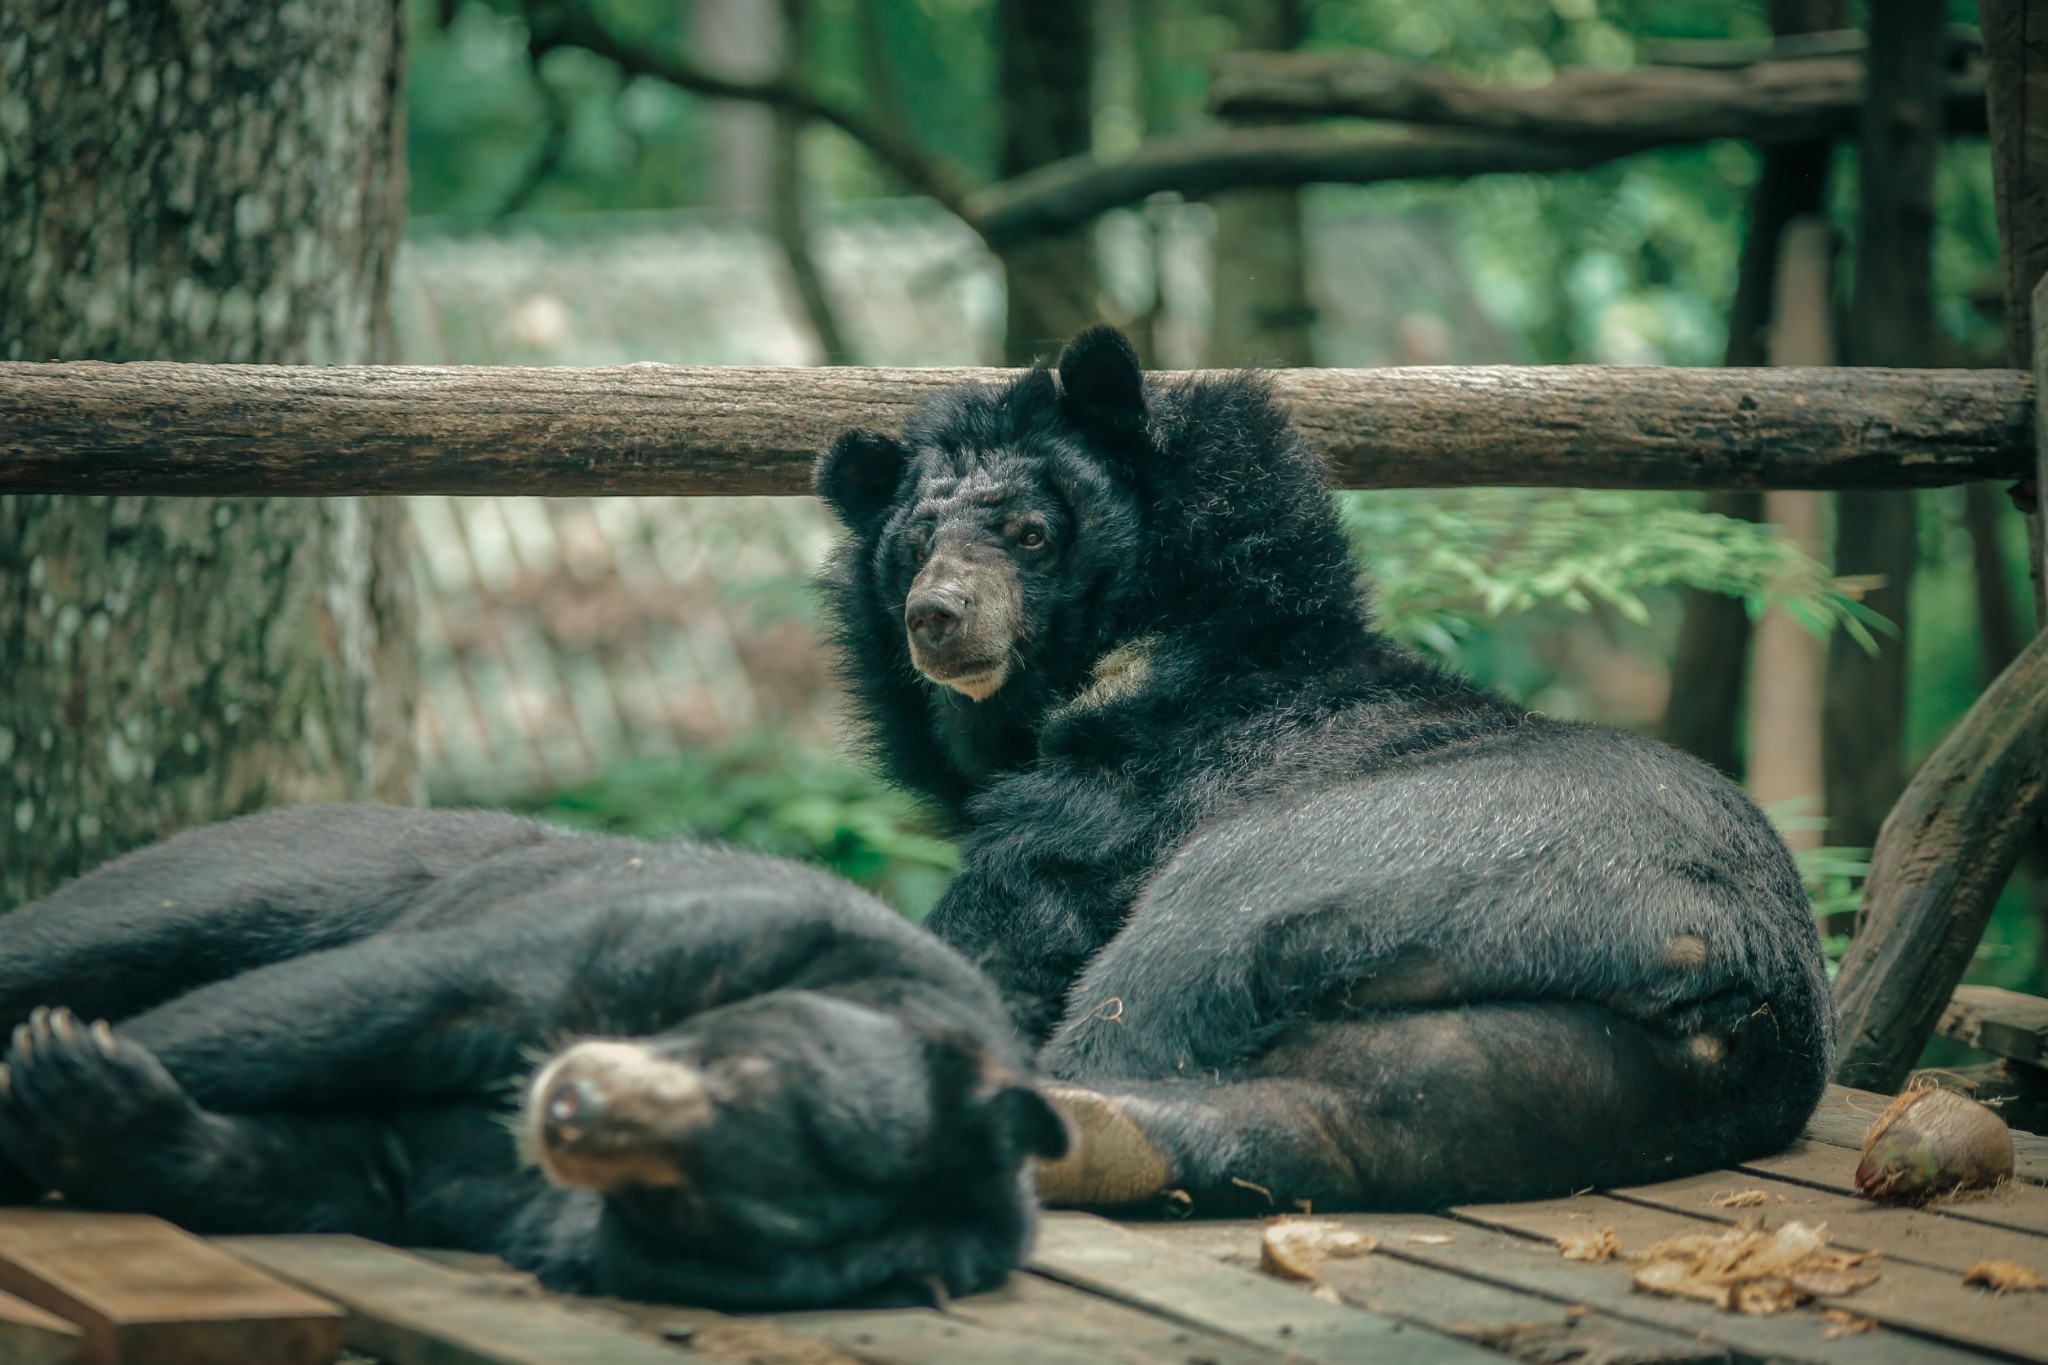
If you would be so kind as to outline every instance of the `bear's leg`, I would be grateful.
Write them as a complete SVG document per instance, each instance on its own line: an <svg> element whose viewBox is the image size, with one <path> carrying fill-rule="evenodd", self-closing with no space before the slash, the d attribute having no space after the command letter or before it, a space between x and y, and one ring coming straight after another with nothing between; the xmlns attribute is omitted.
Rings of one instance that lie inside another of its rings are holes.
<svg viewBox="0 0 2048 1365"><path fill-rule="evenodd" d="M115 860L0 918L0 1031L15 1026L36 1006L67 1006L85 1018L123 1019L186 991L271 962L352 941L386 927L447 875L497 854L551 837L545 827L512 816L470 811L437 812L378 806L293 807L199 828Z"/></svg>
<svg viewBox="0 0 2048 1365"><path fill-rule="evenodd" d="M364 1114L320 1113L226 1116L203 1111L150 1052L102 1023L86 1025L68 1012L39 1009L15 1031L0 1078L0 1148L39 1188L59 1190L71 1204L86 1208L150 1213L202 1232L336 1231L384 1238L397 1235L409 1164L390 1122Z"/></svg>
<svg viewBox="0 0 2048 1365"><path fill-rule="evenodd" d="M1710 1043L1654 1032L1604 1007L1580 1004L1496 1004L1298 1025L1251 1066L1228 1078L1143 1080L1064 1075L1093 1094L1053 1093L1079 1127L1082 1139L1071 1157L1042 1169L1042 1191L1050 1202L1087 1205L1126 1204L1179 1191L1202 1213L1292 1212L1299 1208L1433 1208L1456 1202L1563 1195L1575 1189L1669 1178L1782 1147L1812 1102L1767 1035Z"/></svg>

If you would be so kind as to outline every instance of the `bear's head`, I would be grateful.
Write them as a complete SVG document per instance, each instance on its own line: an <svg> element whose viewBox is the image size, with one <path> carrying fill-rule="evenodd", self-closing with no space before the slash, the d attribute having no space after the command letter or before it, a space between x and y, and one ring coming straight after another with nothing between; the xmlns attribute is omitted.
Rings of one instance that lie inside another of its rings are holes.
<svg viewBox="0 0 2048 1365"><path fill-rule="evenodd" d="M850 431L835 441L816 467L815 487L871 557L869 568L876 591L900 617L901 644L918 675L977 703L988 700L1021 675L1071 671L1071 660L1084 660L1136 565L1142 542L1142 512L1134 483L1148 443L1146 390L1138 359L1127 339L1110 327L1097 327L1078 336L1061 355L1057 374L1041 364L1008 388L972 386L944 395L916 416L901 440L868 430Z"/></svg>
<svg viewBox="0 0 2048 1365"><path fill-rule="evenodd" d="M603 1195L592 1287L600 1292L735 1308L786 1308L858 1302L922 1301L987 1288L1016 1266L1028 1240L1032 1216L1027 1157L1060 1157L1069 1143L1065 1124L1036 1089L964 1034L913 1028L896 1014L814 991L783 990L713 1009L658 1037L582 1041L553 1056L528 1086L521 1126L523 1143L552 1181Z"/></svg>

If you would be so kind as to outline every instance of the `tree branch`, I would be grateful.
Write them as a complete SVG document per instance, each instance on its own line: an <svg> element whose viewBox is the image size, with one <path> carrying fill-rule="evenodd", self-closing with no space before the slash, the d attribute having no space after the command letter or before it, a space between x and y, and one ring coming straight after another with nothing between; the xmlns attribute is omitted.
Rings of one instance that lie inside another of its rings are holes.
<svg viewBox="0 0 2048 1365"><path fill-rule="evenodd" d="M1528 89L1479 85L1442 69L1397 62L1368 52L1318 53L1229 53L1221 59L1211 89L1211 109L1222 117L1355 117L1510 134L1571 139L1621 140L1645 146L1734 138L1769 144L1808 142L1853 133L1863 101L1864 63L1848 57L1766 61L1727 69L1642 67L1620 70L1569 69L1544 86ZM1947 76L1945 124L1952 132L1985 132L1985 84L1981 70L1969 69Z"/></svg>
<svg viewBox="0 0 2048 1365"><path fill-rule="evenodd" d="M949 163L924 151L884 123L860 111L848 109L781 75L765 80L734 79L706 71L681 58L634 45L617 37L594 15L574 4L549 4L539 0L526 0L525 13L529 27L551 45L580 47L619 66L626 74L654 78L701 96L767 104L831 124L862 145L914 193L924 195L964 218L965 178Z"/></svg>
<svg viewBox="0 0 2048 1365"><path fill-rule="evenodd" d="M1110 163L1087 157L1070 158L972 193L966 201L966 217L994 247L1034 236L1068 231L1106 211L1168 190L1194 198L1233 188L1325 182L1363 184L1389 180L1468 176L1506 172L1549 172L1580 169L1644 150L1647 143L1544 139L1427 129L1388 131L1329 126L1231 130L1148 140L1130 157Z"/></svg>

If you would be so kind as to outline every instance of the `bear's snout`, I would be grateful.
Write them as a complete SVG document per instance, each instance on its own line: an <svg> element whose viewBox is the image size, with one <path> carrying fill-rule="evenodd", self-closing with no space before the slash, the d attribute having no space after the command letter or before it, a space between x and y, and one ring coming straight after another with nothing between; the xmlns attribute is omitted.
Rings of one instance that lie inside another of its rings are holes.
<svg viewBox="0 0 2048 1365"><path fill-rule="evenodd" d="M912 584L905 603L904 624L913 664L926 678L981 702L998 690L1008 676L1021 618L1020 586L1015 568L1004 555L987 546L951 545L928 561Z"/></svg>
<svg viewBox="0 0 2048 1365"><path fill-rule="evenodd" d="M529 1088L523 1132L538 1164L558 1184L610 1193L628 1186L673 1186L687 1183L678 1159L692 1135L710 1119L714 1107L705 1080L697 1068L663 1057L644 1045L619 1041L594 1041L573 1046L545 1067Z"/></svg>

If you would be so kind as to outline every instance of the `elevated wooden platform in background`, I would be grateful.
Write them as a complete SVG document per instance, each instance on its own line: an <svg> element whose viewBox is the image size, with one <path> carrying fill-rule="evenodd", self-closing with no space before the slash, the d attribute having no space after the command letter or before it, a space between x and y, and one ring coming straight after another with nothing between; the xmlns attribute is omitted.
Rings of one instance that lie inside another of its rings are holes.
<svg viewBox="0 0 2048 1365"><path fill-rule="evenodd" d="M2001 1191L1924 1210L1886 1209L1855 1197L1851 1178L1862 1133L1887 1098L1836 1088L1792 1150L1736 1168L1652 1186L1536 1203L1459 1208L1446 1215L1339 1215L1334 1220L1378 1239L1378 1251L1325 1263L1314 1286L1259 1273L1260 1222L1117 1223L1084 1214L1049 1214L1030 1268L999 1290L934 1309L734 1317L697 1309L558 1297L484 1256L407 1252L348 1237L225 1238L216 1244L345 1307L349 1347L394 1365L659 1365L689 1361L775 1365L912 1365L1128 1362L1132 1365L1276 1365L1283 1361L1477 1365L1511 1359L1592 1365L1765 1359L1835 1365L1951 1365L1980 1360L2048 1361L2048 1293L1997 1294L1963 1284L1966 1268L1983 1258L2009 1258L2048 1274L2048 1138L2017 1135L2019 1179ZM1747 1317L1635 1290L1625 1259L1594 1265L1563 1260L1553 1239L1572 1230L1613 1228L1626 1255L1668 1236L1735 1223L1748 1209L1718 1203L1734 1191L1761 1191L1767 1221L1826 1222L1834 1246L1882 1251L1874 1285L1773 1317ZM1845 1334L1829 1309L1875 1321L1875 1329Z"/></svg>

